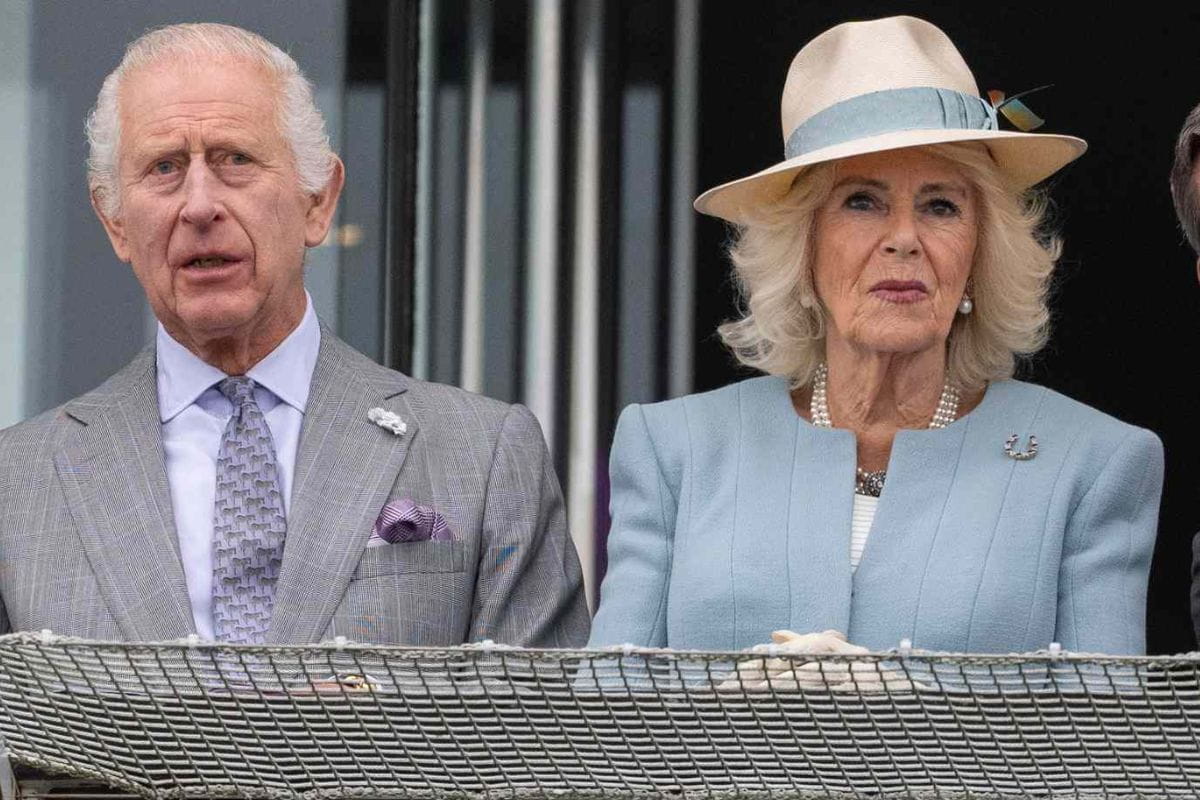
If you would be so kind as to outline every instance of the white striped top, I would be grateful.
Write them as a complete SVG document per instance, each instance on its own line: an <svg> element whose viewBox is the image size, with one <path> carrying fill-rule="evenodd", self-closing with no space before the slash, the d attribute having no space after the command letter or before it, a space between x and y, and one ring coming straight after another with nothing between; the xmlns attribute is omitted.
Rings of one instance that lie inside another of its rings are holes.
<svg viewBox="0 0 1200 800"><path fill-rule="evenodd" d="M872 525L879 499L875 497L866 496L855 493L852 512L852 522L850 552L851 569L855 571L861 560L867 539Z"/></svg>

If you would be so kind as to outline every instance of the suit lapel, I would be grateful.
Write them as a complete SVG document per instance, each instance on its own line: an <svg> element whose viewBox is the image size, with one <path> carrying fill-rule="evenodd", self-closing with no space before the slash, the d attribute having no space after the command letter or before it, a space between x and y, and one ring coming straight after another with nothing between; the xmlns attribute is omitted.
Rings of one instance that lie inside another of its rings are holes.
<svg viewBox="0 0 1200 800"><path fill-rule="evenodd" d="M69 404L64 411L85 426L55 454L55 466L74 522L104 600L127 640L164 640L182 637L195 630L180 555L164 461L157 397L154 351L151 346L104 387Z"/></svg>
<svg viewBox="0 0 1200 800"><path fill-rule="evenodd" d="M300 437L285 550L268 641L276 643L305 643L317 640L327 627L365 547L374 522L389 495L414 438L418 435L417 425L403 397L406 379L365 359L323 328L320 351ZM408 429L398 436L369 421L367 413L376 406L400 414Z"/></svg>

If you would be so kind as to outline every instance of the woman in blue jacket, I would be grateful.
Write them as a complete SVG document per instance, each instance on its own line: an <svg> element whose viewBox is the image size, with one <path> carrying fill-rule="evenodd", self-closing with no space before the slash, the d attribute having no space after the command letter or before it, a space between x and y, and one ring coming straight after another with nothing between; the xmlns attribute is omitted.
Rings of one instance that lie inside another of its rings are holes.
<svg viewBox="0 0 1200 800"><path fill-rule="evenodd" d="M1061 245L1042 230L1043 206L1030 188L1081 154L1087 145L1073 137L998 130L997 108L1020 124L1027 108L982 100L967 65L941 30L916 18L900 17L836 26L810 42L792 62L781 103L786 161L702 194L695 207L737 225L730 252L743 298L743 315L719 330L738 360L767 374L710 392L624 410L611 456L612 510L609 563L590 643L735 650L766 641L775 629L843 631L854 644L882 650L909 638L917 648L971 652L1032 651L1058 641L1068 650L1130 654L1144 652L1145 595L1161 486L1162 452L1158 438L1045 388L1012 380L1015 358L1038 351L1048 336L1047 289Z"/></svg>

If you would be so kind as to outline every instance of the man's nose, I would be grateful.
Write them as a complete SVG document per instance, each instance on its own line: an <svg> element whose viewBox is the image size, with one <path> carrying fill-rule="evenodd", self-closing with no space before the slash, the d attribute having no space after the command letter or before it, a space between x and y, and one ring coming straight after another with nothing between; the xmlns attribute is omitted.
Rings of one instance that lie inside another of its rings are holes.
<svg viewBox="0 0 1200 800"><path fill-rule="evenodd" d="M185 195L184 204L181 210L181 220L199 227L207 227L220 218L222 211L218 196L218 187L216 179L207 164L193 162L188 169L183 188Z"/></svg>
<svg viewBox="0 0 1200 800"><path fill-rule="evenodd" d="M909 258L920 254L921 247L913 212L906 210L895 210L889 216L889 226L880 244L881 250L885 255L894 257Z"/></svg>

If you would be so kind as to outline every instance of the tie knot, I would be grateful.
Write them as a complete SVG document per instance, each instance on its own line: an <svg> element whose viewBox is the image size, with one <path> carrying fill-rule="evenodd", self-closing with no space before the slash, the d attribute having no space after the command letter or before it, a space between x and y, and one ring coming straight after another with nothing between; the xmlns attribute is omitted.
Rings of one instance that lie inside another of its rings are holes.
<svg viewBox="0 0 1200 800"><path fill-rule="evenodd" d="M245 376L227 377L216 386L220 392L237 408L253 401L255 384L254 380Z"/></svg>

